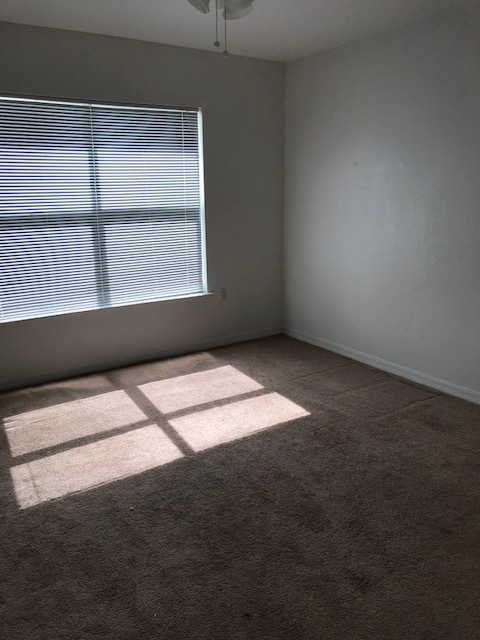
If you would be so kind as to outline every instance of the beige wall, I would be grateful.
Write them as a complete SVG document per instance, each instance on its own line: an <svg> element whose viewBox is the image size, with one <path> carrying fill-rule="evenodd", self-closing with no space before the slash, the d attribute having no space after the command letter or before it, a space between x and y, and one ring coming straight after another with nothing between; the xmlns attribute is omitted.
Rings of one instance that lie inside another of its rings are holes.
<svg viewBox="0 0 480 640"><path fill-rule="evenodd" d="M19 94L166 105L199 106L203 108L206 194L207 245L209 283L214 295L189 300L155 303L4 324L0 324L0 389L91 370L278 332L281 327L284 104L284 64L232 57L227 60L216 54L123 39L0 23L0 92ZM228 301L221 302L219 287L228 287Z"/></svg>
<svg viewBox="0 0 480 640"><path fill-rule="evenodd" d="M286 321L288 333L480 402L480 22L477 14L458 12L430 22L379 36L288 64L286 80L286 160L285 249Z"/></svg>

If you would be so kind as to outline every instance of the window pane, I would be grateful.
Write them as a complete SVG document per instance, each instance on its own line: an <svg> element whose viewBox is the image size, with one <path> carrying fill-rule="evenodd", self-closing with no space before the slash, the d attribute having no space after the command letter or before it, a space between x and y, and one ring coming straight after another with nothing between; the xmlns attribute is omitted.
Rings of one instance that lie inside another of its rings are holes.
<svg viewBox="0 0 480 640"><path fill-rule="evenodd" d="M202 289L201 230L200 223L197 213L189 215L159 215L142 218L138 221L109 221L105 227L107 265L109 277L111 304L119 304L136 300L152 300L196 293Z"/></svg>
<svg viewBox="0 0 480 640"><path fill-rule="evenodd" d="M53 225L43 216L40 220L37 216L34 220L24 220L22 225L0 224L1 233L0 250L0 317L4 319L33 317L54 313L87 309L97 306L97 287L92 235L92 225L79 222L71 222L67 224Z"/></svg>
<svg viewBox="0 0 480 640"><path fill-rule="evenodd" d="M56 105L52 113L52 105L34 101L1 101L0 103L0 175L1 215L26 214L66 214L91 211L92 205L90 157L91 151L90 120L88 108Z"/></svg>

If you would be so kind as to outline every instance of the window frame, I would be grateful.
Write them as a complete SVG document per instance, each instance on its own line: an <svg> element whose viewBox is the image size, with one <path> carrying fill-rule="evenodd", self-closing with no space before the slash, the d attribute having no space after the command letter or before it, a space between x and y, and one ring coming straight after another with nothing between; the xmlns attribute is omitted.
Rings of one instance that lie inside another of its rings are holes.
<svg viewBox="0 0 480 640"><path fill-rule="evenodd" d="M110 299L106 301L101 286L96 286L97 305L73 310L57 310L18 318L2 319L0 314L0 325L52 317L99 311L124 307L159 303L208 296L212 294L208 286L207 246L205 192L205 172L203 106L184 106L153 103L127 102L36 95L1 92L0 98L4 99L47 102L60 105L102 106L136 110L141 109L197 112L199 208L200 238L199 247L201 258L201 274L202 290L198 292L163 296L153 300L142 300L111 303ZM48 224L55 226L55 221L60 228L81 223L93 228L101 225L102 231L92 234L92 245L94 254L95 276L98 282L99 273L108 272L106 265L106 252L102 253L98 246L103 234L103 228L113 223L123 216L132 219L131 209L119 210L115 213L115 219L103 220L93 209L87 213L72 213L67 217L60 215L56 221L53 215ZM16 227L16 222L24 215L29 218L30 224L34 224L31 213L12 215L11 228ZM154 212L138 213L139 217L161 215L163 211L159 209ZM1 226L8 229L8 216L0 217ZM170 215L184 218L185 212ZM38 224L42 223L41 218L48 214L39 214ZM95 161L89 163L90 171L95 165ZM102 213L108 211L102 208Z"/></svg>

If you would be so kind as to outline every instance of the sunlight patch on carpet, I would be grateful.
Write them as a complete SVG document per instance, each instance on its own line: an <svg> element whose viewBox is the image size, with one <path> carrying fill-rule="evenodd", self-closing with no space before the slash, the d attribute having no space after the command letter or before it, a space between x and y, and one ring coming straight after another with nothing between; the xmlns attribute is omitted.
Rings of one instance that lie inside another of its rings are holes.
<svg viewBox="0 0 480 640"><path fill-rule="evenodd" d="M261 396L247 399L230 404L201 411L170 420L169 423L189 446L195 451L202 451L221 444L226 443L287 422L310 415L305 409L277 393L271 393Z"/></svg>
<svg viewBox="0 0 480 640"><path fill-rule="evenodd" d="M60 404L5 418L4 424L12 456L15 457L71 441L80 438L122 427L131 426L140 421L146 420L146 416L124 391L115 391Z"/></svg>
<svg viewBox="0 0 480 640"><path fill-rule="evenodd" d="M260 390L264 388L259 383L229 365L209 370L149 383L138 387L159 411L166 414L206 403Z"/></svg>
<svg viewBox="0 0 480 640"><path fill-rule="evenodd" d="M128 477L165 464L183 457L182 453L170 439L156 426L150 425L121 435L113 436L94 443L82 446L10 468L17 501L21 510L41 503Z"/></svg>

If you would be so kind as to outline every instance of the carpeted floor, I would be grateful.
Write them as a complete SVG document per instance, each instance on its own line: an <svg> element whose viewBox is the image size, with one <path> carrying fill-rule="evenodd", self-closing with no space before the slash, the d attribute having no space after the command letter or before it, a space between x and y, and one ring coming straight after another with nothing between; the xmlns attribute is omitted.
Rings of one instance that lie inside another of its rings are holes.
<svg viewBox="0 0 480 640"><path fill-rule="evenodd" d="M480 636L480 407L432 391L295 340L281 336L36 387L1 395L0 492L0 635L9 640L196 640L314 639L319 640L477 640Z"/></svg>

